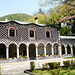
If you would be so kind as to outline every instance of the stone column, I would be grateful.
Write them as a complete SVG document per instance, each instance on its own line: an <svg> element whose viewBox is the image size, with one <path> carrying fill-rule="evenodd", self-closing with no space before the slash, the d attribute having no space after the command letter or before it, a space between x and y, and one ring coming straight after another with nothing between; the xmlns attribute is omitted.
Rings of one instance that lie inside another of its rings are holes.
<svg viewBox="0 0 75 75"><path fill-rule="evenodd" d="M65 46L65 55L67 55L67 46Z"/></svg>
<svg viewBox="0 0 75 75"><path fill-rule="evenodd" d="M63 55L62 54L61 48L61 44L60 33L60 29L58 32L58 39L59 47L58 45L59 56Z"/></svg>
<svg viewBox="0 0 75 75"><path fill-rule="evenodd" d="M54 50L52 45L52 55L54 55Z"/></svg>
<svg viewBox="0 0 75 75"><path fill-rule="evenodd" d="M46 47L44 47L44 53L46 57Z"/></svg>
<svg viewBox="0 0 75 75"><path fill-rule="evenodd" d="M36 47L36 59L38 59L38 47Z"/></svg>
<svg viewBox="0 0 75 75"><path fill-rule="evenodd" d="M73 57L73 49L71 45L71 54Z"/></svg>
<svg viewBox="0 0 75 75"><path fill-rule="evenodd" d="M27 58L29 61L29 47L27 47Z"/></svg>
<svg viewBox="0 0 75 75"><path fill-rule="evenodd" d="M19 60L19 47L17 47L17 57Z"/></svg>
<svg viewBox="0 0 75 75"><path fill-rule="evenodd" d="M10 48L6 47L6 59L9 59L9 49Z"/></svg>
<svg viewBox="0 0 75 75"><path fill-rule="evenodd" d="M59 54L59 56L62 56L61 45L61 43L60 42L58 48Z"/></svg>

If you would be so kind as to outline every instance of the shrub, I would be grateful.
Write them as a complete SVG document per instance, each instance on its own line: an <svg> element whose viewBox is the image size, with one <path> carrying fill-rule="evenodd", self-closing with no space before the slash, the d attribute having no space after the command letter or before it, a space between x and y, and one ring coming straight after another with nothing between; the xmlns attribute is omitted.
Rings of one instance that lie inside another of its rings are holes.
<svg viewBox="0 0 75 75"><path fill-rule="evenodd" d="M57 67L57 62L53 62L53 68L56 69Z"/></svg>
<svg viewBox="0 0 75 75"><path fill-rule="evenodd" d="M50 62L52 63L48 63L50 69L55 69L59 67L60 65L60 63L54 62Z"/></svg>
<svg viewBox="0 0 75 75"><path fill-rule="evenodd" d="M74 61L74 68L75 66L75 59Z"/></svg>
<svg viewBox="0 0 75 75"><path fill-rule="evenodd" d="M70 61L63 61L64 66L67 68L70 66Z"/></svg>
<svg viewBox="0 0 75 75"><path fill-rule="evenodd" d="M51 62L52 63L48 63L50 69L53 69L53 63Z"/></svg>
<svg viewBox="0 0 75 75"><path fill-rule="evenodd" d="M31 71L34 71L35 65L35 64L32 60L30 63L30 67Z"/></svg>
<svg viewBox="0 0 75 75"><path fill-rule="evenodd" d="M60 68L60 62L58 62L57 65L56 69L57 67L57 69Z"/></svg>
<svg viewBox="0 0 75 75"><path fill-rule="evenodd" d="M70 65L72 67L74 67L74 63L72 59Z"/></svg>
<svg viewBox="0 0 75 75"><path fill-rule="evenodd" d="M42 64L42 70L44 70L48 69L48 63L44 63L46 64Z"/></svg>
<svg viewBox="0 0 75 75"><path fill-rule="evenodd" d="M60 69L56 70L49 71L51 72L51 75L60 75Z"/></svg>

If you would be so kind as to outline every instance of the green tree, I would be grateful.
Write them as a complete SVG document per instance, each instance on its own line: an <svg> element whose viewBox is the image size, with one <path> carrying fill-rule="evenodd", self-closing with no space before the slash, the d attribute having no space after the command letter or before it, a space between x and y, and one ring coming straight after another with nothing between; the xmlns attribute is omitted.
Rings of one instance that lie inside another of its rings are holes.
<svg viewBox="0 0 75 75"><path fill-rule="evenodd" d="M39 13L43 15L44 15L44 11L40 8L37 14L39 14Z"/></svg>
<svg viewBox="0 0 75 75"><path fill-rule="evenodd" d="M69 36L72 35L71 28L68 26L67 28L64 24L61 30L60 28L60 35L64 36L65 35Z"/></svg>
<svg viewBox="0 0 75 75"><path fill-rule="evenodd" d="M33 18L37 17L38 19L38 23L43 24L45 24L45 17L43 17L47 15L45 14L43 15L39 13L40 14L38 14L32 18L28 20L28 22L32 22L35 23L35 19Z"/></svg>
<svg viewBox="0 0 75 75"><path fill-rule="evenodd" d="M75 7L75 5L72 3L75 2L75 0L44 0L46 1L40 0L40 3L38 3L42 6L53 6L53 4L55 8L57 5L61 4L59 5L64 4ZM55 6L55 5L56 5L56 6Z"/></svg>
<svg viewBox="0 0 75 75"><path fill-rule="evenodd" d="M22 21L26 21L33 17L33 16L25 14L19 13L17 14L12 14L1 17L0 16L0 21L4 21L6 17L7 18L9 19L7 20L13 20Z"/></svg>

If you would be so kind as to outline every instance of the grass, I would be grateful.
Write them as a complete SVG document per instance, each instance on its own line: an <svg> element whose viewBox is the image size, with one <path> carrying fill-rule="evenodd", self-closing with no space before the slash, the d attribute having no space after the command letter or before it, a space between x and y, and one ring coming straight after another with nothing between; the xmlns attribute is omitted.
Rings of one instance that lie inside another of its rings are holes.
<svg viewBox="0 0 75 75"><path fill-rule="evenodd" d="M75 68L61 68L59 69L47 70L42 70L44 71L40 70L35 70L32 72L38 75L75 75Z"/></svg>
<svg viewBox="0 0 75 75"><path fill-rule="evenodd" d="M66 57L63 59L75 59L75 57Z"/></svg>

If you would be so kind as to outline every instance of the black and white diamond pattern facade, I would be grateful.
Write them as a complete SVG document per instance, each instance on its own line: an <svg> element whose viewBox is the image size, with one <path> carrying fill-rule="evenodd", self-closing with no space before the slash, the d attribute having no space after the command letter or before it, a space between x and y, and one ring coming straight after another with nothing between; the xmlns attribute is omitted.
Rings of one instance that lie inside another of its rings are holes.
<svg viewBox="0 0 75 75"><path fill-rule="evenodd" d="M0 22L0 44L1 44L5 45L6 49L6 53L5 56L2 56L2 54L0 58L5 57L7 58L5 59L9 59L9 53L11 53L9 46L12 44L16 45L16 55L17 53L16 57L19 58L20 51L19 48L21 44L25 44L26 48L26 52L27 58L36 57L38 57L38 55L45 55L43 56L52 55L56 55L54 54L62 55L62 53L59 49L59 45L58 40L59 39L58 36L58 28L51 25L36 24L34 23L28 23L16 21L12 21L4 22L6 21L2 22L4 21ZM16 30L16 36L12 37L8 36L9 32L9 27L14 27ZM30 28L34 28L35 30L35 38L33 39L29 39L29 30ZM50 37L46 37L46 29L50 30ZM68 40L68 42L70 41L70 44L75 45L75 39L74 39L71 41L72 40ZM60 39L61 43L64 43L62 44L66 45L66 41L65 41L62 39ZM28 52L32 49L36 49L31 51L34 51L31 53L35 53L35 55L30 55L30 52ZM73 50L71 50L71 54L73 54ZM0 48L0 52L1 50L3 48ZM33 46L32 48L30 47ZM48 48L47 46L48 44ZM39 51L41 52L38 52Z"/></svg>

